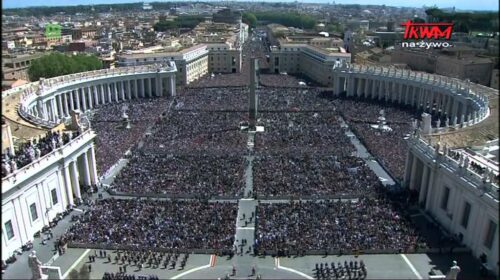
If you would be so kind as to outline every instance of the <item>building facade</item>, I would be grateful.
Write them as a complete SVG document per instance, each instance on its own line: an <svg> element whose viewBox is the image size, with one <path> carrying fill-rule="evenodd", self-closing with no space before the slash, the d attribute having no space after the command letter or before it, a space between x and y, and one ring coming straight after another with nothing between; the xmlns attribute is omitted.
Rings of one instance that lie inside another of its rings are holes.
<svg viewBox="0 0 500 280"><path fill-rule="evenodd" d="M99 175L97 174L94 143L95 133L88 127L78 127L79 135L75 134L76 130L60 131L74 135L69 142L55 149L48 154L37 159L25 166L16 170L12 170L2 178L2 260L5 260L24 244L34 239L33 235L49 224L55 216L74 204L81 195L83 186L89 186L98 182ZM166 96L171 97L175 95L175 75L177 71L175 64L169 61L168 65L134 67L93 71L52 78L2 92L2 99L10 98L15 95L19 95L18 113L26 121L37 126L52 130L75 111L87 111L98 105L125 101L140 98L149 98L157 96ZM8 125L3 125L2 130L2 144L7 144L12 149L12 139Z"/></svg>

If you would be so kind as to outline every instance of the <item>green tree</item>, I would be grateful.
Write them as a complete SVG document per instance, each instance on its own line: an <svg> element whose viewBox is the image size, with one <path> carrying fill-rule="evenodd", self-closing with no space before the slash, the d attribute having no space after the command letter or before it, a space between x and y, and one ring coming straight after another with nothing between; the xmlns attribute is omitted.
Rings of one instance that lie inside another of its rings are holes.
<svg viewBox="0 0 500 280"><path fill-rule="evenodd" d="M252 13L247 13L249 12L242 14L242 21L247 24L252 28L255 28L257 23L257 19L255 15Z"/></svg>
<svg viewBox="0 0 500 280"><path fill-rule="evenodd" d="M48 78L64 75L95 70L102 69L102 62L96 56L80 54L72 56L65 55L60 53L53 53L37 59L32 62L28 70L28 74L31 81L38 81L41 77Z"/></svg>

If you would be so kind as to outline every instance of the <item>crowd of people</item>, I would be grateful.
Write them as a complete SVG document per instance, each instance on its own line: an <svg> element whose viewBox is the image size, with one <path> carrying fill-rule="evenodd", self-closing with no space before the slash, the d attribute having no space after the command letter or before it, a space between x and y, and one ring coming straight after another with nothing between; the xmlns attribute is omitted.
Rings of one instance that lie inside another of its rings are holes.
<svg viewBox="0 0 500 280"><path fill-rule="evenodd" d="M156 99L140 99L128 101L124 103L110 104L99 107L95 109L89 119L90 119L92 129L96 131L96 158L98 173L103 174L124 155L124 153L134 145L138 143L138 140L142 138L145 131L148 126L157 121L161 113L167 109L169 100L165 98L158 98ZM126 124L123 119L124 111L130 121L130 129L125 128Z"/></svg>
<svg viewBox="0 0 500 280"><path fill-rule="evenodd" d="M243 121L246 117L244 113L228 112L210 112L188 111L176 111L174 110L158 123L154 128L151 136L146 139L144 145L144 149L152 152L159 153L187 151L194 152L214 152L231 153L242 152L246 142L246 135L240 131L239 122Z"/></svg>
<svg viewBox="0 0 500 280"><path fill-rule="evenodd" d="M292 202L285 207L281 204L262 204L258 205L256 217L258 225L256 237L256 248L259 253L284 251L295 252L302 250L325 250L341 252L348 252L360 250L391 250L395 251L422 248L427 246L424 240L417 234L408 217L402 215L394 209L387 199L381 196L361 197L357 200L337 201L322 201Z"/></svg>
<svg viewBox="0 0 500 280"><path fill-rule="evenodd" d="M157 153L144 153L140 152L133 155L129 163L125 168L117 177L113 185L116 192L131 193L138 195L145 194L160 194L172 196L192 196L201 198L220 197L235 197L241 195L244 185L243 172L244 174L244 160L242 156L195 154L172 154L168 155Z"/></svg>
<svg viewBox="0 0 500 280"><path fill-rule="evenodd" d="M349 139L345 134L345 130L341 126L336 114L332 112L310 112L306 113L298 112L280 112L276 113L262 113L258 122L265 127L265 132L257 135L255 139L256 152L263 153L302 152L308 152L315 153L319 151L324 152L328 151L331 154L338 156L344 156L351 155L355 150Z"/></svg>
<svg viewBox="0 0 500 280"><path fill-rule="evenodd" d="M69 244L85 244L93 248L96 244L108 246L114 249L118 249L122 246L130 246L139 249L155 250L164 249L180 249L184 250L193 249L212 249L222 251L231 249L233 245L235 232L234 222L237 215L237 204L231 203L209 203L201 200L185 201L176 201L133 199L109 199L98 200L83 214L79 220L72 225L62 237L63 241Z"/></svg>
<svg viewBox="0 0 500 280"><path fill-rule="evenodd" d="M413 131L412 123L413 119L417 117L413 112L381 104L364 102L348 99L335 99L334 102L336 107L343 116L350 127L371 154L375 156L381 163L397 180L402 181L404 174L405 162L408 149L404 139ZM383 109L384 115L389 130L382 130L373 126L378 124L380 113Z"/></svg>
<svg viewBox="0 0 500 280"><path fill-rule="evenodd" d="M2 177L6 177L8 175L42 157L59 148L68 143L71 139L75 138L79 135L79 131L53 132L48 131L45 136L33 139L22 144L13 153L7 148L2 154Z"/></svg>
<svg viewBox="0 0 500 280"><path fill-rule="evenodd" d="M259 197L307 197L314 198L337 197L353 197L369 195L372 191L374 186L379 183L377 177L362 159L350 156L346 157L340 157L317 154L306 153L301 155L291 154L261 156L254 160L254 190Z"/></svg>

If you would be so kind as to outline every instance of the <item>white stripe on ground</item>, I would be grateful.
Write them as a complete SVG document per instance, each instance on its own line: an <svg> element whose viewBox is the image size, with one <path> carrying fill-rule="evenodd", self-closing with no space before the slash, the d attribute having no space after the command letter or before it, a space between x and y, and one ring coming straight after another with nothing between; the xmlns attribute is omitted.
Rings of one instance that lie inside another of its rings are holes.
<svg viewBox="0 0 500 280"><path fill-rule="evenodd" d="M255 230L255 227L237 227L237 230Z"/></svg>
<svg viewBox="0 0 500 280"><path fill-rule="evenodd" d="M288 271L299 275L307 279L314 279L314 278L304 273L291 268L280 266L278 262L278 269L280 269Z"/></svg>
<svg viewBox="0 0 500 280"><path fill-rule="evenodd" d="M73 208L74 211L83 212L85 211L82 210L77 208Z"/></svg>
<svg viewBox="0 0 500 280"><path fill-rule="evenodd" d="M243 198L239 200L246 201L252 201L256 199L253 198Z"/></svg>
<svg viewBox="0 0 500 280"><path fill-rule="evenodd" d="M405 254L400 254L400 255L410 268L418 279L423 279L423 278L412 264L406 256Z"/></svg>
<svg viewBox="0 0 500 280"><path fill-rule="evenodd" d="M198 267L193 268L170 278L171 279L177 279L191 273L202 269L209 268L210 266L210 264L206 265Z"/></svg>
<svg viewBox="0 0 500 280"><path fill-rule="evenodd" d="M91 249L87 249L70 267L65 273L62 277L62 279L66 279L66 278L71 271L81 262L83 258L85 258L87 254L91 251Z"/></svg>

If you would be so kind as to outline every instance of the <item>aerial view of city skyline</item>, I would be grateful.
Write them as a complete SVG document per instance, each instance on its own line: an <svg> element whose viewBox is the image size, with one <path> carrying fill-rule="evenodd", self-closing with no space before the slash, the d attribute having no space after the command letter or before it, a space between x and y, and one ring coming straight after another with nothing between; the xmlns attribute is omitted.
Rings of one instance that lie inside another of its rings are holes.
<svg viewBox="0 0 500 280"><path fill-rule="evenodd" d="M476 1L458 0L445 0L441 1L431 0L411 1L389 0L375 0L371 1L365 0L340 0L335 1L307 0L297 1L303 3L330 3L334 2L340 4L383 5L401 7L409 7L436 6L439 8L447 8L454 7L460 10L495 11L499 11L499 2L494 0L480 0ZM125 3L135 3L140 2L135 0L59 0L31 0L33 1L23 0L19 1L13 0L2 0L2 9L17 8L41 6L62 6L85 5L110 4ZM253 1L256 2L296 2L293 0L265 0L263 1ZM148 3L155 2L163 2L147 0L145 1L139 1ZM210 0L206 2L219 2Z"/></svg>

